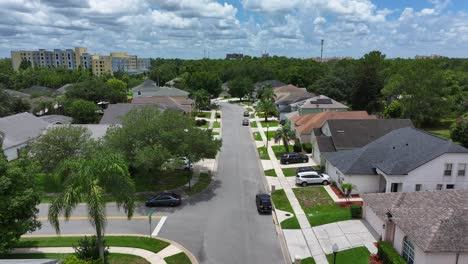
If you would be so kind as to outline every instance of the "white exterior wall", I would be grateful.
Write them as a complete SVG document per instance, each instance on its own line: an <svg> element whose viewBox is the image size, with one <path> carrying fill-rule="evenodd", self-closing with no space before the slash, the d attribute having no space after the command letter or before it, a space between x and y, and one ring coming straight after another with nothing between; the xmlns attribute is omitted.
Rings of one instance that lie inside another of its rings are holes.
<svg viewBox="0 0 468 264"><path fill-rule="evenodd" d="M384 227L383 226L385 222L378 217L370 207L364 204L363 208L363 218L369 223L380 238L383 238L385 231Z"/></svg>
<svg viewBox="0 0 468 264"><path fill-rule="evenodd" d="M331 178L333 180L339 185L342 183L351 183L355 185L356 189L352 191L352 194L367 193L374 193L379 191L380 177L379 175L345 175L335 167L328 161L325 161L326 166L325 171Z"/></svg>
<svg viewBox="0 0 468 264"><path fill-rule="evenodd" d="M18 159L18 151L19 151L23 148L27 146L27 145L25 142L24 144L18 145L4 150L4 153L6 157L7 161L9 161L13 160Z"/></svg>

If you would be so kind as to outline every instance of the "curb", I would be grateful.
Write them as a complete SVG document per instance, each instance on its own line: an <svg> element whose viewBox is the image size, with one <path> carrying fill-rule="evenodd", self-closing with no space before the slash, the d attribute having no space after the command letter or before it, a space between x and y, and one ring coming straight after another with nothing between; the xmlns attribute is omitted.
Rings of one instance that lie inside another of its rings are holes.
<svg viewBox="0 0 468 264"><path fill-rule="evenodd" d="M198 260L195 257L192 253L180 244L174 241L167 239L159 237L150 237L149 235L127 234L105 234L105 236L124 236L143 237L152 238L160 240L169 243L174 246L178 248L187 255L187 257L191 260L192 264L199 264ZM24 235L20 237L29 238L50 237L72 237L87 236L91 236L96 234L62 234L60 235Z"/></svg>

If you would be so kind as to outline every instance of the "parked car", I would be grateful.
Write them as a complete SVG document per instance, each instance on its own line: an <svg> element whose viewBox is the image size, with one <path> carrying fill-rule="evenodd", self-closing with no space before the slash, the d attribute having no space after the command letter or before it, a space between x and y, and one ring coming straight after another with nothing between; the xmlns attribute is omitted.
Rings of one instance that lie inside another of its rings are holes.
<svg viewBox="0 0 468 264"><path fill-rule="evenodd" d="M309 171L305 172L301 172L296 175L296 184L299 185L306 186L309 184L319 184L328 185L330 182L330 176L326 174L319 173L315 171Z"/></svg>
<svg viewBox="0 0 468 264"><path fill-rule="evenodd" d="M244 111L243 116L245 117L249 117L250 115L249 111Z"/></svg>
<svg viewBox="0 0 468 264"><path fill-rule="evenodd" d="M298 167L296 170L296 174L302 172L311 171L315 171L317 170L310 166L305 166L303 167Z"/></svg>
<svg viewBox="0 0 468 264"><path fill-rule="evenodd" d="M307 155L300 153L287 153L282 155L281 156L280 162L281 164L300 163L307 163L309 159Z"/></svg>
<svg viewBox="0 0 468 264"><path fill-rule="evenodd" d="M270 195L265 193L261 193L256 195L256 203L257 209L259 213L271 213L272 209L272 205Z"/></svg>
<svg viewBox="0 0 468 264"><path fill-rule="evenodd" d="M145 205L149 207L162 206L179 206L181 203L181 196L175 193L164 192L159 194L148 199L145 203Z"/></svg>
<svg viewBox="0 0 468 264"><path fill-rule="evenodd" d="M247 119L243 119L242 124L244 126L249 126L249 120Z"/></svg>

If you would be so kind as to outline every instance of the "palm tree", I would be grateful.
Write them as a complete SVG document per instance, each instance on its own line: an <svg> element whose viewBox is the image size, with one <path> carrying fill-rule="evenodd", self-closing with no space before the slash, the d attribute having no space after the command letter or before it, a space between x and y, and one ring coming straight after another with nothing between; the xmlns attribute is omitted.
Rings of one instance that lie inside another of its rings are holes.
<svg viewBox="0 0 468 264"><path fill-rule="evenodd" d="M270 100L260 100L257 106L257 111L262 112L263 112L265 118L265 122L269 121L268 120L268 116L273 114L276 113L276 107L274 101Z"/></svg>
<svg viewBox="0 0 468 264"><path fill-rule="evenodd" d="M276 97L276 95L274 93L272 87L271 89L271 85L269 85L269 88L263 88L260 93L259 95L261 100L269 100L274 101Z"/></svg>
<svg viewBox="0 0 468 264"><path fill-rule="evenodd" d="M287 153L288 151L289 153L289 143L291 140L295 140L296 138L295 132L293 131L289 125L284 125L275 132L274 139L275 143L277 143L281 141L282 139L284 147Z"/></svg>
<svg viewBox="0 0 468 264"><path fill-rule="evenodd" d="M65 217L66 221L68 221L74 208L81 202L87 203L88 207L88 214L90 222L95 228L99 247L99 255L104 264L104 255L103 236L106 223L105 212L105 195L108 194L114 198L118 207L122 206L129 220L133 216L134 208L134 194L135 188L133 180L130 177L126 163L122 157L109 151L100 151L100 153L96 153L90 157L76 158L70 159L64 162L60 167L58 175L65 175L63 182L63 191L53 201L49 208L48 218L50 223L55 229L57 233L60 233L59 215L63 213Z"/></svg>

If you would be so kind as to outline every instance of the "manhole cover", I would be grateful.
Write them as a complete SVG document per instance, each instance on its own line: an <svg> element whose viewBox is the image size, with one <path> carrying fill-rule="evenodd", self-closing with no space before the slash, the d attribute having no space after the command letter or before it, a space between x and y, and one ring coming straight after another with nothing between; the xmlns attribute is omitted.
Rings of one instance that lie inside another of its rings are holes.
<svg viewBox="0 0 468 264"><path fill-rule="evenodd" d="M285 216L291 216L291 214L285 214Z"/></svg>

